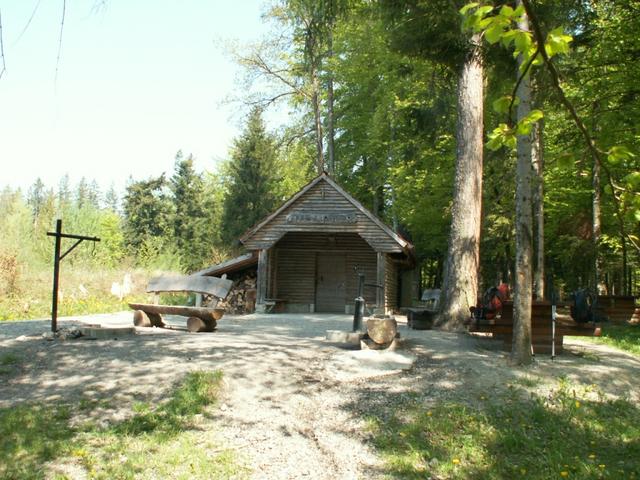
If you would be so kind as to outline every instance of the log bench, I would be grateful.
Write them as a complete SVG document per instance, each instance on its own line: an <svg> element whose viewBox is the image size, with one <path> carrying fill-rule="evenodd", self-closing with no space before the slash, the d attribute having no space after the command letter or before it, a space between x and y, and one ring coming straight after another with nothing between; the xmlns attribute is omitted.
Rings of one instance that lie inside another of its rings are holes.
<svg viewBox="0 0 640 480"><path fill-rule="evenodd" d="M534 354L551 353L552 335L552 312L551 303L546 301L533 301L532 306L532 313L531 317L532 327L532 343ZM494 338L502 339L504 350L510 351L512 346L513 324L513 301L504 301L502 309L502 313L497 317L489 320L472 318L469 327L469 332L491 333ZM555 339L555 350L556 354L563 352L563 342L564 336L601 336L601 330L599 324L589 323L577 323L568 314L570 303L557 303L557 307Z"/></svg>
<svg viewBox="0 0 640 480"><path fill-rule="evenodd" d="M166 326L162 318L163 314L183 316L187 317L187 329L191 332L213 331L217 325L217 321L223 316L225 309L215 307L219 300L226 297L233 283L231 280L214 277L198 276L165 276L151 278L146 291L154 294L154 304L129 303L130 308L134 309L134 325L138 327L155 327L162 328ZM177 293L185 293L192 292L201 294L213 296L213 306L206 307L198 306L158 305L159 294L164 292Z"/></svg>

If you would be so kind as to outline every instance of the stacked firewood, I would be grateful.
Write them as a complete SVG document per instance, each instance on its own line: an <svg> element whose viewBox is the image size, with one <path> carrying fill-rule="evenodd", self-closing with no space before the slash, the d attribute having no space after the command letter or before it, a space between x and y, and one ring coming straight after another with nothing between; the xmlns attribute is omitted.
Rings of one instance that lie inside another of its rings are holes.
<svg viewBox="0 0 640 480"><path fill-rule="evenodd" d="M256 292L256 277L254 273L250 273L233 280L234 284L225 299L219 302L218 306L226 309L226 314L240 314L251 313L255 310Z"/></svg>

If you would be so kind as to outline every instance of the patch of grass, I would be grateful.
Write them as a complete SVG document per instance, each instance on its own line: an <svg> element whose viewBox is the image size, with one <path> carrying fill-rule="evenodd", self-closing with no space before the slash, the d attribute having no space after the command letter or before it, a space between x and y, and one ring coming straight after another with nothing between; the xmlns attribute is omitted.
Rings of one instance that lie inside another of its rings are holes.
<svg viewBox="0 0 640 480"><path fill-rule="evenodd" d="M640 355L640 324L629 324L625 325L615 325L605 326L603 329L602 335L598 340L606 344L611 345L631 353L638 355Z"/></svg>
<svg viewBox="0 0 640 480"><path fill-rule="evenodd" d="M385 460L386 471L391 477L407 478L488 479L521 478L536 479L565 478L596 479L640 478L640 412L636 406L626 401L609 401L601 397L596 400L584 388L581 392L562 381L557 389L543 398L533 395L526 395L513 389L509 392L492 395L479 406L469 406L459 402L443 403L431 409L415 403L400 407L391 419L371 417L368 422L373 438L373 443Z"/></svg>
<svg viewBox="0 0 640 480"><path fill-rule="evenodd" d="M89 424L73 427L70 423L69 406L32 405L0 410L0 478L23 479L40 479L51 473L47 463L80 467L91 479L168 478L227 478L231 476L241 477L245 470L237 464L234 454L215 443L215 432L200 427L207 409L216 403L222 380L222 372L191 372L176 389L169 400L156 407L145 404L138 404L132 417L109 427L98 428ZM87 408L91 402L87 401L80 406Z"/></svg>
<svg viewBox="0 0 640 480"><path fill-rule="evenodd" d="M606 344L636 355L640 355L640 324L627 324L623 325L603 324L601 337L580 337L581 340L585 340L594 343Z"/></svg>
<svg viewBox="0 0 640 480"><path fill-rule="evenodd" d="M12 353L6 353L0 356L0 366L7 366L14 365L18 363L20 359L16 354Z"/></svg>
<svg viewBox="0 0 640 480"><path fill-rule="evenodd" d="M149 296L144 292L149 277L155 273L141 270L97 268L92 269L67 263L62 270L61 277L59 315L64 316L97 313L105 313L128 310L127 302L148 302ZM51 270L49 266L25 270L24 278L28 278L29 282L23 281L15 292L0 296L0 320L16 320L49 318L51 309ZM122 282L125 274L131 274L133 285L131 293L122 301L111 293L112 282Z"/></svg>
<svg viewBox="0 0 640 480"><path fill-rule="evenodd" d="M520 377L513 382L524 387L531 388L536 387L540 382L539 380L534 377L530 376L526 376Z"/></svg>
<svg viewBox="0 0 640 480"><path fill-rule="evenodd" d="M14 367L18 364L20 360L20 356L10 352L0 355L0 375L5 375L11 373Z"/></svg>
<svg viewBox="0 0 640 480"><path fill-rule="evenodd" d="M45 463L53 459L69 453L75 444L74 438L76 431L69 426L70 414L70 408L65 405L24 405L0 410L0 479L39 479L45 476Z"/></svg>

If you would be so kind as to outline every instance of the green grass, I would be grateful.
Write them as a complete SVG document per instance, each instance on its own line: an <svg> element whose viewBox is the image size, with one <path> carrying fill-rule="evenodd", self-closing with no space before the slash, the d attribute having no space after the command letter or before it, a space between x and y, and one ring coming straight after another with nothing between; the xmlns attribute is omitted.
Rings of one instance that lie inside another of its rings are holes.
<svg viewBox="0 0 640 480"><path fill-rule="evenodd" d="M81 266L65 265L60 274L60 294L58 315L64 316L111 312L128 310L127 302L147 302L150 297L145 291L148 279L157 273L143 270L97 268L91 269ZM51 269L26 269L16 290L10 293L0 291L0 320L14 320L50 318L51 312ZM133 284L133 290L123 301L111 294L112 282L122 282L125 274L129 274Z"/></svg>
<svg viewBox="0 0 640 480"><path fill-rule="evenodd" d="M605 324L602 327L602 337L580 337L581 340L585 340L590 342L603 344L612 346L633 354L640 355L640 324L627 324L623 325Z"/></svg>
<svg viewBox="0 0 640 480"><path fill-rule="evenodd" d="M215 405L222 380L221 372L191 372L174 392L169 400L155 408L145 403L136 405L134 415L128 419L105 428L99 428L89 423L75 426L71 424L70 406L57 404L29 405L0 410L0 479L41 479L53 474L51 465L67 465L84 471L88 478L97 479L193 478L197 479L241 477L247 472L238 464L233 452L216 443L215 431L211 431L211 422L206 420L208 409ZM78 406L81 411L98 406L99 402L83 399Z"/></svg>
<svg viewBox="0 0 640 480"><path fill-rule="evenodd" d="M0 355L0 375L6 375L12 372L15 367L19 364L20 360L19 356L11 352Z"/></svg>
<svg viewBox="0 0 640 480"><path fill-rule="evenodd" d="M107 313L128 310L128 302L146 302L149 296L142 294L127 297L122 301L108 292L104 292L99 294L87 296L82 298L65 298L58 306L58 315L62 317L67 316L100 313ZM0 298L0 321L7 320L22 320L44 318L50 318L51 312L51 300L49 291L49 298L38 299L30 303L26 302L21 298L9 297Z"/></svg>
<svg viewBox="0 0 640 480"><path fill-rule="evenodd" d="M501 394L495 392L470 400L475 403L447 402L431 408L415 403L404 404L389 418L370 417L368 422L376 449L383 455L387 475L395 478L492 479L521 478L546 480L556 478L600 479L640 479L640 410L627 401L609 401L584 389L580 390L561 382L558 388L543 398L514 389Z"/></svg>

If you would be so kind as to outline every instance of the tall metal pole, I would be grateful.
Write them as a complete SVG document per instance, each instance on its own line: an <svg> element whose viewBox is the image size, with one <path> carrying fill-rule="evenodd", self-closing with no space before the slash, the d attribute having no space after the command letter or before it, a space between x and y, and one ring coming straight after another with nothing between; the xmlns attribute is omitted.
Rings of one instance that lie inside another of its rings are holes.
<svg viewBox="0 0 640 480"><path fill-rule="evenodd" d="M56 225L55 245L54 254L53 286L52 299L52 312L51 329L54 334L57 330L58 297L59 276L60 258L60 253L62 234L61 236L62 228L62 220L57 218Z"/></svg>

